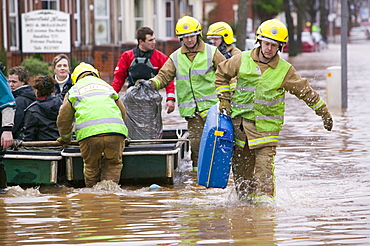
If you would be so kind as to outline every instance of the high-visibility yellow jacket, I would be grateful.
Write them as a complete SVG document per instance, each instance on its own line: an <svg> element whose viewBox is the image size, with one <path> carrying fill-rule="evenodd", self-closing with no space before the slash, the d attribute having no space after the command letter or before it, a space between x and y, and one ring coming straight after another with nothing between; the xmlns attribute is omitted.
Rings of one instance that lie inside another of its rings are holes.
<svg viewBox="0 0 370 246"><path fill-rule="evenodd" d="M71 105L71 108L68 104L65 100L60 110L57 123L61 137L67 137L71 134L70 127L67 125L70 124L71 109L72 108L74 112L76 136L77 140L79 141L89 137L104 134L120 134L126 136L128 135L128 131L123 119L124 110L120 108L121 103L115 103L119 100L119 96L109 84L102 80L93 76L87 76L77 81L78 82L69 90L67 99ZM62 119L64 115L67 119Z"/></svg>

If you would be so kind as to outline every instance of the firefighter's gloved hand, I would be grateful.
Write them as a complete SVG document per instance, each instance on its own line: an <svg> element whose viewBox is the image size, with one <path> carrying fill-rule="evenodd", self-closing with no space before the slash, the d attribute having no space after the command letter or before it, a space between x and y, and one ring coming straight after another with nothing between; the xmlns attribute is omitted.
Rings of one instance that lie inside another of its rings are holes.
<svg viewBox="0 0 370 246"><path fill-rule="evenodd" d="M220 99L219 108L220 112L222 113L226 113L227 115L231 115L231 105L230 100L226 99Z"/></svg>
<svg viewBox="0 0 370 246"><path fill-rule="evenodd" d="M136 87L138 85L141 84L145 86L147 86L153 88L151 81L149 80L139 79L141 80L137 80L135 84Z"/></svg>
<svg viewBox="0 0 370 246"><path fill-rule="evenodd" d="M324 128L329 131L331 131L331 130L333 126L333 120L330 113L328 111L326 114L322 116L323 124L324 124Z"/></svg>
<svg viewBox="0 0 370 246"><path fill-rule="evenodd" d="M70 144L71 142L71 138L64 138L60 137L55 141L58 141L63 147L67 147L69 143Z"/></svg>
<svg viewBox="0 0 370 246"><path fill-rule="evenodd" d="M12 147L14 150L18 150L22 144L23 142L23 141L18 139L14 139L13 142Z"/></svg>

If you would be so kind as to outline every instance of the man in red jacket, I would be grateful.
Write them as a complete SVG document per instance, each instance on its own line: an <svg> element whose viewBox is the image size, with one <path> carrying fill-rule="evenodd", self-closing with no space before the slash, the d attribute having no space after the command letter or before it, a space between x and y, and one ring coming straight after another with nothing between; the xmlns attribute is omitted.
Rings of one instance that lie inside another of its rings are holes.
<svg viewBox="0 0 370 246"><path fill-rule="evenodd" d="M148 27L140 27L137 31L136 36L138 43L137 47L133 49L126 51L122 53L119 60L114 72L114 78L112 84L112 86L118 94L125 82L126 78L128 78L130 82L129 86L135 84L135 81L139 79L148 79L143 71L142 77L137 77L131 78L129 71L132 67L133 62L135 58L148 58L152 66L154 74L152 75L154 76L164 64L168 58L165 54L154 48L156 43L154 33L152 29ZM166 97L167 95L166 105L167 113L173 112L175 107L175 91L174 80L166 88Z"/></svg>

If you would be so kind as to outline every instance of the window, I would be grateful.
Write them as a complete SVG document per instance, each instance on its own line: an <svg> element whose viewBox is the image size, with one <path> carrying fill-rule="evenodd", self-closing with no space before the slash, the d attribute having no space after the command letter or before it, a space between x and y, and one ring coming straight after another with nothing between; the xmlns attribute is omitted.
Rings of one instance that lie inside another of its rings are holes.
<svg viewBox="0 0 370 246"><path fill-rule="evenodd" d="M117 12L118 24L117 31L118 37L118 41L119 43L123 43L124 39L124 35L123 31L124 25L124 11L123 2L120 1L122 0L117 0L117 8L118 14Z"/></svg>
<svg viewBox="0 0 370 246"><path fill-rule="evenodd" d="M109 15L109 1L107 0L95 0L95 8L94 6L95 14L95 43L98 45L103 44L107 44L110 42Z"/></svg>
<svg viewBox="0 0 370 246"><path fill-rule="evenodd" d="M75 38L74 43L75 47L77 47L81 45L81 25L80 16L81 12L80 8L81 8L80 4L80 0L73 0L75 1L74 6L75 6L75 10L73 15L75 28Z"/></svg>
<svg viewBox="0 0 370 246"><path fill-rule="evenodd" d="M144 25L144 13L143 0L135 0L134 5L134 10L135 16L134 14L135 22L135 26L136 30Z"/></svg>
<svg viewBox="0 0 370 246"><path fill-rule="evenodd" d="M174 35L174 19L173 2L172 0L170 1L166 1L165 6L166 14L165 18L166 26L166 38L172 38Z"/></svg>
<svg viewBox="0 0 370 246"><path fill-rule="evenodd" d="M58 2L58 0L44 0L40 1L42 2L42 9L46 9L57 10L59 9Z"/></svg>
<svg viewBox="0 0 370 246"><path fill-rule="evenodd" d="M18 7L17 9L18 4L18 0L10 0L9 5L9 15L10 31L8 32L10 36L10 50L14 51L15 50L19 50L19 35L18 33L19 29L18 22L19 24L18 17Z"/></svg>

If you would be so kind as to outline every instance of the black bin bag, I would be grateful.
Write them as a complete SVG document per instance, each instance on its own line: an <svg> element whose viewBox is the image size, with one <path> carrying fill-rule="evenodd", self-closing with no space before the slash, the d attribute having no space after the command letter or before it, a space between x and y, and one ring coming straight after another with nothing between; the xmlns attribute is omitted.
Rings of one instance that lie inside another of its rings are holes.
<svg viewBox="0 0 370 246"><path fill-rule="evenodd" d="M147 85L142 83L144 80L138 81L136 86L131 86L123 97L123 103L126 109L126 118L125 122L128 129L128 137L133 140L148 139L157 139L162 137L163 127L162 122L162 118L161 114L162 108L161 101L162 103L162 97L158 91Z"/></svg>

